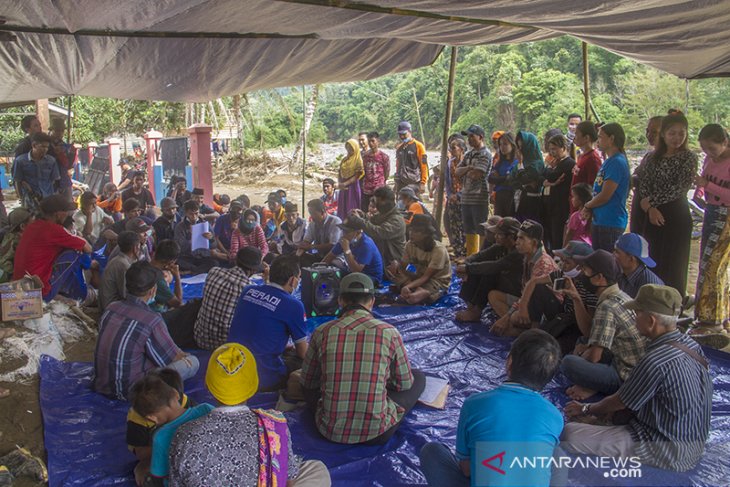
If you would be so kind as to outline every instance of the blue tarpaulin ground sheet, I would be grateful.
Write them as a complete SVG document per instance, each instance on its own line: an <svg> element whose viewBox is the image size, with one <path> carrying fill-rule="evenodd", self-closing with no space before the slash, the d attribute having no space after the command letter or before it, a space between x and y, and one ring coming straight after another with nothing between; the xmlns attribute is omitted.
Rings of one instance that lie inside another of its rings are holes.
<svg viewBox="0 0 730 487"><path fill-rule="evenodd" d="M454 295L455 285L451 294L432 307L379 307L375 314L391 323L401 331L412 365L431 375L448 379L451 387L445 410L437 410L419 404L405 419L394 437L385 446L350 446L331 443L319 436L309 410L297 410L286 414L292 434L294 451L305 459L320 459L328 466L334 486L381 486L426 485L419 468L418 451L427 441L440 441L453 448L460 408L464 400L472 394L493 388L505 379L505 362L511 341L491 336L484 325L458 325L453 319L460 300ZM125 436L126 403L108 399L90 390L94 366L89 363L66 363L44 356L42 360L40 396L51 486L133 486L134 456L126 449ZM730 355L708 350L714 385L711 432L705 453L697 468L685 473L674 473L643 466L641 470L642 479L608 480L601 469L570 470L569 485L682 485L717 486L730 484ZM208 352L196 352L202 366L196 377L186 382L186 392L198 402L214 402L203 384ZM545 389L544 395L561 409L567 401L564 391L569 383L559 374ZM273 407L276 401L275 393L263 393L253 397L248 404L255 407ZM308 323L313 328L324 322L321 318Z"/></svg>

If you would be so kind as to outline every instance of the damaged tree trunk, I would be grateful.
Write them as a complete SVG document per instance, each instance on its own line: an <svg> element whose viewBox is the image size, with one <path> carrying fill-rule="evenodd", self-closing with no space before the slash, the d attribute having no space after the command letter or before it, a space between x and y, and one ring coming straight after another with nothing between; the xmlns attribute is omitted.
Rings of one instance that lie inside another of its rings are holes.
<svg viewBox="0 0 730 487"><path fill-rule="evenodd" d="M320 85L318 84L312 86L310 97L305 108L304 119L304 123L301 130L298 142L294 151L290 165L290 171L299 163L304 145L310 129L312 120L316 109Z"/></svg>

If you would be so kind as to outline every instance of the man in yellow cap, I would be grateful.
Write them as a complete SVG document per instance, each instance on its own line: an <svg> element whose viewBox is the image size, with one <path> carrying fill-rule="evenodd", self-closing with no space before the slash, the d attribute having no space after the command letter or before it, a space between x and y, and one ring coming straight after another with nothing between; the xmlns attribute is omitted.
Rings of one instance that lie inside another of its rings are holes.
<svg viewBox="0 0 730 487"><path fill-rule="evenodd" d="M209 360L206 376L206 385L211 393L221 405L204 417L186 424L179 428L170 450L170 485L202 486L225 485L288 485L297 487L318 486L329 487L331 483L329 473L323 463L318 461L303 461L292 453L291 439L285 417L276 410L249 409L244 403L257 392L259 383L257 367L254 357L246 347L236 343L227 343L216 349ZM259 449L264 447L270 460L268 465L261 465ZM275 439L260 444L260 438Z"/></svg>

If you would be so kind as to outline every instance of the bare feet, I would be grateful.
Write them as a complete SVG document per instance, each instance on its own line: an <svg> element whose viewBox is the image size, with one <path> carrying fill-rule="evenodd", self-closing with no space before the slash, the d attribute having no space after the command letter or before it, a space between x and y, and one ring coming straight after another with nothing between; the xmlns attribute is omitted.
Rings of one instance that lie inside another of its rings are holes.
<svg viewBox="0 0 730 487"><path fill-rule="evenodd" d="M596 391L587 388L582 386L574 385L566 389L566 394L572 399L577 401L581 401L591 397L596 394Z"/></svg>
<svg viewBox="0 0 730 487"><path fill-rule="evenodd" d="M473 322L480 321L481 313L479 309L473 305L469 305L468 309L458 311L455 315L455 320L462 322Z"/></svg>

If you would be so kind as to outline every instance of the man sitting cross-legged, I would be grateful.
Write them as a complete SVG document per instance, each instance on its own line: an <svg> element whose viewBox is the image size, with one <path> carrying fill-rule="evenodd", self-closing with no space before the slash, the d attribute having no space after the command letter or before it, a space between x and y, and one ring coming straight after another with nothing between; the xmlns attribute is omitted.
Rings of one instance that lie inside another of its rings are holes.
<svg viewBox="0 0 730 487"><path fill-rule="evenodd" d="M395 432L403 418L415 405L425 386L425 377L421 371L411 369L401 335L396 328L373 317L371 313L375 300L373 283L369 277L360 273L353 273L344 277L340 284L339 303L342 309L341 317L323 325L313 332L301 372L301 381L308 404L314 409L317 429L328 440L339 443L385 444Z"/></svg>
<svg viewBox="0 0 730 487"><path fill-rule="evenodd" d="M245 247L238 250L234 266L230 268L214 267L206 276L201 307L194 326L194 338L198 347L208 350L212 350L226 343L233 316L242 290L251 284L251 275L263 271L262 262L262 251L255 247Z"/></svg>
<svg viewBox="0 0 730 487"><path fill-rule="evenodd" d="M254 285L244 288L235 309L228 334L228 342L238 343L247 347L256 359L258 365L260 388L263 392L283 388L286 384L290 373L300 368L307 349L307 333L304 307L301 301L291 295L301 282L301 272L296 256L278 256L272 263L269 272L269 283L262 285ZM294 343L294 349L286 349L290 338Z"/></svg>
<svg viewBox="0 0 730 487"><path fill-rule="evenodd" d="M538 223L532 220L526 220L522 224L517 235L516 246L517 251L523 255L523 264L522 293L521 297L515 296L496 290L491 291L488 297L490 305L500 318L489 328L491 333L501 336L517 336L525 330L538 325L530 320L528 308L531 296L538 282L543 278L558 270L556 263L545 250L542 243L543 235L543 227ZM562 296L557 295L556 300L562 301Z"/></svg>
<svg viewBox="0 0 730 487"><path fill-rule="evenodd" d="M363 232L366 222L358 217L348 218L338 226L342 231L342 238L324 258L324 263L342 262L338 257L344 260L343 265L349 272L361 272L369 276L378 287L383 278L383 264L381 255L373 240Z"/></svg>
<svg viewBox="0 0 730 487"><path fill-rule="evenodd" d="M444 444L436 442L427 443L422 449L419 456L422 470L429 486L440 487L445 486L454 487L474 485L503 485L504 479L498 478L499 474L482 465L484 459L495 453L488 445L504 444L510 442L519 442L522 448L541 456L551 457L558 442L563 426L562 415L553 404L541 396L540 392L553 377L560 363L560 349L555 339L544 331L533 329L523 333L513 342L506 363L507 381L493 390L475 394L466 399L461 409L456 438L456 456ZM518 473L525 474L516 485L550 486L551 474L549 466ZM510 474L514 480L514 469L510 467Z"/></svg>
<svg viewBox="0 0 730 487"><path fill-rule="evenodd" d="M402 260L391 264L389 270L395 278L395 284L400 290L400 299L409 304L430 304L438 300L449 288L452 272L450 259L446 247L435 238L437 230L433 225L433 219L426 215L415 215L409 227L410 239L406 245ZM409 264L413 264L416 272L409 272L407 268Z"/></svg>
<svg viewBox="0 0 730 487"><path fill-rule="evenodd" d="M488 303L488 294L495 289L507 295L515 296L521 294L521 279L523 267L523 256L516 249L516 237L520 228L519 220L509 217L504 217L496 226L494 230L496 243L481 251L466 258L465 264L456 265L456 272L463 277L460 297L467 303L467 308L456 313L455 320L467 322L480 320L482 311Z"/></svg>
<svg viewBox="0 0 730 487"><path fill-rule="evenodd" d="M95 377L93 386L96 391L116 399L126 399L131 386L151 370L160 367L168 367L177 371L184 380L194 376L198 369L199 363L196 357L185 353L175 345L160 314L151 310L147 304L155 295L161 272L149 263L142 261L133 263L125 274L127 296L125 300L114 302L107 306L101 318L95 354Z"/></svg>
<svg viewBox="0 0 730 487"><path fill-rule="evenodd" d="M621 272L612 254L603 250L598 250L585 257L577 256L573 259L582 266L582 272L588 279L587 283L595 288L598 303L589 330L582 327L581 331L587 338L587 343L577 343L574 354L565 356L562 365L562 371L574 385L567 389L568 396L576 400L586 399L596 393L611 394L618 390L622 382L628 378L632 369L644 354L645 343L635 324L635 313L625 306L630 300L629 296L620 290L616 282ZM576 309L576 314L586 314L585 306L572 281L566 279L566 288L562 291L572 299Z"/></svg>
<svg viewBox="0 0 730 487"><path fill-rule="evenodd" d="M599 456L628 457L639 456L642 463L676 471L686 471L694 467L701 458L709 435L712 404L713 383L708 370L708 363L700 346L688 336L678 331L676 325L681 306L681 296L675 289L665 286L650 284L642 286L634 300L626 303L626 307L636 312L636 326L641 334L648 339L647 351L618 391L597 403L589 404L570 402L564 410L570 419L586 415L606 416L626 408L634 412L627 425L603 426L591 424L569 423L565 426L561 446L575 453Z"/></svg>

